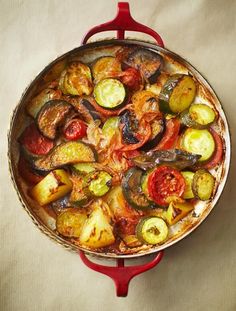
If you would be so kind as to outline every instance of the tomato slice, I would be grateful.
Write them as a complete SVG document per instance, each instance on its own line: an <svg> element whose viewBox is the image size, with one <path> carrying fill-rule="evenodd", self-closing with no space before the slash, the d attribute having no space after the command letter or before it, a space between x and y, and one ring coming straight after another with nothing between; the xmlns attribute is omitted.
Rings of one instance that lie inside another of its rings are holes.
<svg viewBox="0 0 236 311"><path fill-rule="evenodd" d="M75 140L83 138L85 136L86 136L87 127L85 123L82 120L78 119L71 119L66 125L63 132L64 137L68 140Z"/></svg>
<svg viewBox="0 0 236 311"><path fill-rule="evenodd" d="M210 160L206 163L201 166L202 167L206 169L211 169L213 168L221 162L223 157L223 142L221 137L212 129L210 129L210 131L214 139L215 143L215 151Z"/></svg>
<svg viewBox="0 0 236 311"><path fill-rule="evenodd" d="M136 90L140 89L140 88L142 84L142 78L139 71L137 69L133 68L129 67L131 68L126 69L126 70L119 74L120 79L122 83L132 90L136 91Z"/></svg>
<svg viewBox="0 0 236 311"><path fill-rule="evenodd" d="M51 140L43 136L38 129L35 124L36 123L31 123L24 131L20 137L19 141L29 152L34 154L37 155L44 155L48 153L53 147L55 143Z"/></svg>
<svg viewBox="0 0 236 311"><path fill-rule="evenodd" d="M43 178L43 176L41 176L33 172L30 166L30 165L21 154L19 160L18 165L18 169L21 176L25 181L31 184L36 184L42 180Z"/></svg>
<svg viewBox="0 0 236 311"><path fill-rule="evenodd" d="M184 178L181 173L177 170L171 167L167 166L159 166L149 175L147 183L148 188L148 192L152 200L159 205L163 206L167 206L170 202L171 198L180 197L183 195L186 186Z"/></svg>
<svg viewBox="0 0 236 311"><path fill-rule="evenodd" d="M166 122L166 129L164 135L161 140L157 146L154 150L167 150L173 148L177 140L179 134L180 128L180 122L178 119L174 118L170 119Z"/></svg>

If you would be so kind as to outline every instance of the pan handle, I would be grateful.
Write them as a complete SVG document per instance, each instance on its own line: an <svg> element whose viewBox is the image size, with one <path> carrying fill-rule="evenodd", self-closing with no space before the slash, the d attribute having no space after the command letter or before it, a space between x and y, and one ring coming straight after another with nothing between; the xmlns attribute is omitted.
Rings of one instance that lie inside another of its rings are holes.
<svg viewBox="0 0 236 311"><path fill-rule="evenodd" d="M153 268L160 262L163 256L164 252L162 251L158 252L153 260L143 265L131 266L125 266L123 258L117 260L117 266L114 267L101 265L90 261L83 251L79 251L80 256L85 265L94 270L101 273L106 275L113 279L115 283L116 289L116 295L119 297L126 297L128 293L128 288L130 280L135 276Z"/></svg>
<svg viewBox="0 0 236 311"><path fill-rule="evenodd" d="M159 46L164 47L164 44L162 39L159 34L150 28L144 25L137 22L132 18L129 7L129 3L127 2L118 2L118 9L116 17L112 20L94 27L87 32L82 41L82 44L86 44L89 38L95 34L98 33L105 31L117 31L117 39L124 39L125 37L125 31L129 31L142 32L147 34L153 37L156 41Z"/></svg>

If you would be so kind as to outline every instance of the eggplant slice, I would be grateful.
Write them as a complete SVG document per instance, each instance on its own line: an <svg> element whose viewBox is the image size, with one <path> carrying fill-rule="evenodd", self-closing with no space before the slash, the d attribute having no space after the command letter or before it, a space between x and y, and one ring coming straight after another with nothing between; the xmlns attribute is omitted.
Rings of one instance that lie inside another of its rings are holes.
<svg viewBox="0 0 236 311"><path fill-rule="evenodd" d="M150 83L154 83L156 79L160 73L162 68L163 68L163 57L158 54L146 49L137 49L129 54L125 63L130 66L138 70L140 70L140 72L144 79L149 81Z"/></svg>
<svg viewBox="0 0 236 311"><path fill-rule="evenodd" d="M166 165L170 165L176 168L180 169L184 169L193 165L198 161L201 156L197 154L193 154L182 150L176 149L172 149L168 150L163 150L151 151L141 155L133 158L132 160L134 164L142 169L147 170L154 168L158 165L164 164Z"/></svg>
<svg viewBox="0 0 236 311"><path fill-rule="evenodd" d="M139 149L142 151L148 151L154 148L160 141L162 137L166 127L165 123L165 119L155 119L157 120L153 120L151 124L152 134L151 138Z"/></svg>
<svg viewBox="0 0 236 311"><path fill-rule="evenodd" d="M136 119L134 114L130 111L129 110L125 110L120 119L120 123L123 124L122 133L122 139L125 143L130 144L136 144L140 141L133 135L138 131L138 128L139 124L137 119Z"/></svg>
<svg viewBox="0 0 236 311"><path fill-rule="evenodd" d="M37 124L40 131L44 136L50 139L56 139L57 129L59 126L64 120L72 110L72 106L67 102L63 100L51 100L46 103L39 112L37 116Z"/></svg>

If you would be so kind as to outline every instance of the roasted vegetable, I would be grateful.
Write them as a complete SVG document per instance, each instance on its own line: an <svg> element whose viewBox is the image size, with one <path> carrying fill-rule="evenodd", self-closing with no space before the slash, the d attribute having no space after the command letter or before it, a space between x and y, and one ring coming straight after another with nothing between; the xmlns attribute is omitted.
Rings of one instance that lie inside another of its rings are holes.
<svg viewBox="0 0 236 311"><path fill-rule="evenodd" d="M124 196L128 203L133 207L137 209L144 210L148 208L152 208L156 205L151 201L149 200L143 192L141 186L141 181L143 173L143 171L137 168L133 167L128 170L122 180L122 188Z"/></svg>
<svg viewBox="0 0 236 311"><path fill-rule="evenodd" d="M112 117L107 119L102 128L102 133L104 137L107 141L109 143L115 135L119 135L119 128L120 118L118 117Z"/></svg>
<svg viewBox="0 0 236 311"><path fill-rule="evenodd" d="M137 69L133 68L127 68L127 69L120 73L119 76L120 79L122 83L130 89L130 90L135 91L143 88L143 83L142 78L139 71Z"/></svg>
<svg viewBox="0 0 236 311"><path fill-rule="evenodd" d="M18 170L21 177L28 183L33 185L39 183L43 178L43 176L42 176L32 169L32 168L29 162L27 161L26 161L25 157L21 154L19 158L18 165Z"/></svg>
<svg viewBox="0 0 236 311"><path fill-rule="evenodd" d="M74 165L73 164L73 168L77 170L76 171L83 173L90 173L94 171L95 171L95 167L94 167L93 163L78 163Z"/></svg>
<svg viewBox="0 0 236 311"><path fill-rule="evenodd" d="M209 200L213 194L215 182L215 179L207 170L203 169L199 169L194 175L192 185L192 189L195 196L201 200Z"/></svg>
<svg viewBox="0 0 236 311"><path fill-rule="evenodd" d="M169 225L173 225L177 223L180 219L184 218L189 212L193 210L194 206L194 205L189 202L185 202L171 201L168 208L166 212L165 210L163 213L165 219Z"/></svg>
<svg viewBox="0 0 236 311"><path fill-rule="evenodd" d="M215 143L215 150L213 154L210 159L210 160L207 161L207 163L204 163L203 162L202 167L206 169L210 169L214 168L222 161L223 155L223 141L219 134L217 134L217 132L212 129L210 129L210 131L214 139Z"/></svg>
<svg viewBox="0 0 236 311"><path fill-rule="evenodd" d="M138 131L139 127L139 123L137 119L135 118L135 114L133 113L129 110L125 110L120 119L120 124L123 124L122 129L122 139L125 143L130 144L137 144L139 141L135 135Z"/></svg>
<svg viewBox="0 0 236 311"><path fill-rule="evenodd" d="M64 196L69 192L70 192L72 188L72 184L66 171L59 169L60 170L56 170L52 171L41 180L38 184L33 187L31 191L31 195L40 205L44 205L54 201Z"/></svg>
<svg viewBox="0 0 236 311"><path fill-rule="evenodd" d="M180 116L181 122L186 126L198 129L202 129L207 128L213 123L216 117L214 110L207 105L203 104L192 104L189 109L183 111Z"/></svg>
<svg viewBox="0 0 236 311"><path fill-rule="evenodd" d="M136 231L136 235L140 241L146 244L153 244L153 245L157 244L162 243L167 239L168 233L168 228L165 222L162 218L156 217L145 217L140 220L140 221L137 226Z"/></svg>
<svg viewBox="0 0 236 311"><path fill-rule="evenodd" d="M167 117L166 116L167 122L166 120L166 125L165 130L163 136L160 141L155 148L155 150L165 150L170 149L175 147L176 141L177 141L180 129L180 122L177 118L173 118L167 119Z"/></svg>
<svg viewBox="0 0 236 311"><path fill-rule="evenodd" d="M70 102L79 113L82 117L85 122L90 123L95 121L96 120L102 120L101 114L99 113L91 103L96 101L91 97L87 96L83 96L78 98L79 97L73 98Z"/></svg>
<svg viewBox="0 0 236 311"><path fill-rule="evenodd" d="M96 85L94 89L94 96L96 100L97 103L101 106L107 109L110 109L117 108L124 104L126 97L126 91L123 85L119 80L115 79L108 78L102 80L97 84Z"/></svg>
<svg viewBox="0 0 236 311"><path fill-rule="evenodd" d="M156 79L160 72L163 66L163 58L158 54L146 49L137 49L129 54L126 61L126 64L140 71L141 75L143 76L145 80L147 80L151 83L153 83Z"/></svg>
<svg viewBox="0 0 236 311"><path fill-rule="evenodd" d="M172 149L168 150L162 150L150 151L146 153L140 155L136 157L132 158L132 160L134 164L142 169L146 170L154 168L158 165L164 164L169 165L175 167L179 169L183 169L187 167L189 167L193 165L199 160L200 156L196 154L192 154L188 152L182 150L176 149Z"/></svg>
<svg viewBox="0 0 236 311"><path fill-rule="evenodd" d="M121 64L117 58L110 56L104 56L106 57L102 57L96 60L92 67L92 72L95 82L96 83L105 78L117 78L121 72Z"/></svg>
<svg viewBox="0 0 236 311"><path fill-rule="evenodd" d="M37 124L39 129L43 135L50 139L55 139L57 133L57 129L58 127L69 113L72 109L72 107L68 102L61 100L52 100L48 102L47 102L40 111L37 116Z"/></svg>
<svg viewBox="0 0 236 311"><path fill-rule="evenodd" d="M207 130L201 130L189 128L184 133L181 138L180 143L180 147L188 152L200 155L202 157L198 160L201 161L205 161L209 159L213 154L215 150L215 142L213 137L211 133Z"/></svg>
<svg viewBox="0 0 236 311"><path fill-rule="evenodd" d="M94 162L96 157L94 152L91 147L80 141L75 142L71 141L67 142L61 144L57 146L48 154L35 161L34 164L35 168L41 170L50 170L64 165L85 162Z"/></svg>
<svg viewBox="0 0 236 311"><path fill-rule="evenodd" d="M89 199L88 185L86 180L84 176L74 173L70 176L70 177L72 184L72 191L70 195L69 201L74 205L78 206L82 206L88 203Z"/></svg>
<svg viewBox="0 0 236 311"><path fill-rule="evenodd" d="M86 214L83 212L76 209L68 209L57 216L56 224L56 228L59 233L64 236L69 237L73 237L77 238L79 237L84 224L87 218Z"/></svg>
<svg viewBox="0 0 236 311"><path fill-rule="evenodd" d="M83 227L79 238L81 245L91 248L98 248L107 246L112 244L116 241L113 232L113 228L111 224L111 217L108 205L100 199L91 204L92 213L90 214Z"/></svg>
<svg viewBox="0 0 236 311"><path fill-rule="evenodd" d="M162 117L162 114L159 109L158 97L153 93L149 91L143 90L134 93L131 99L132 107L134 111L137 118L138 119L145 117L146 120L151 121L155 118L158 117Z"/></svg>
<svg viewBox="0 0 236 311"><path fill-rule="evenodd" d="M86 134L87 127L85 123L82 120L78 119L71 119L70 121L66 123L63 130L63 134L66 140L77 140L82 138L87 135Z"/></svg>
<svg viewBox="0 0 236 311"><path fill-rule="evenodd" d="M90 180L88 189L94 197L95 196L99 197L104 195L105 194L110 190L111 184L112 176L107 173L108 172L103 171L99 171L97 172L91 173L91 175L89 177Z"/></svg>
<svg viewBox="0 0 236 311"><path fill-rule="evenodd" d="M27 152L28 154L32 154L32 158L35 154L37 156L46 154L52 149L54 145L53 141L43 136L39 131L35 124L36 123L32 123L28 126L27 126L21 135L19 139L19 143L20 143L24 150L24 152Z"/></svg>
<svg viewBox="0 0 236 311"><path fill-rule="evenodd" d="M196 84L192 77L188 75L178 74L170 76L164 85L159 96L159 102L161 111L168 113L179 113L183 111L189 107L193 101L195 97L196 93Z"/></svg>
<svg viewBox="0 0 236 311"><path fill-rule="evenodd" d="M36 96L30 101L27 103L26 110L29 115L35 119L38 113L44 105L46 103L51 100L58 99L60 99L61 95L62 95L60 90L56 90L48 88L47 88L43 90Z"/></svg>
<svg viewBox="0 0 236 311"><path fill-rule="evenodd" d="M182 171L181 173L183 176L184 177L186 186L183 196L184 199L190 199L194 198L194 195L192 191L192 185L194 174L193 172L189 171Z"/></svg>
<svg viewBox="0 0 236 311"><path fill-rule="evenodd" d="M179 171L171 167L167 166L160 166L155 169L148 175L147 186L148 191L149 195L154 202L161 206L166 206L173 200L182 197L185 190L185 182L184 178Z"/></svg>
<svg viewBox="0 0 236 311"><path fill-rule="evenodd" d="M70 63L66 70L62 72L60 79L59 85L61 89L64 94L79 95L89 95L92 93L93 87L91 74L90 70L88 66L80 62L74 62Z"/></svg>
<svg viewBox="0 0 236 311"><path fill-rule="evenodd" d="M152 133L150 138L140 149L140 150L145 151L147 151L154 148L159 143L163 136L163 134L165 130L165 119L154 119L151 123L151 129Z"/></svg>

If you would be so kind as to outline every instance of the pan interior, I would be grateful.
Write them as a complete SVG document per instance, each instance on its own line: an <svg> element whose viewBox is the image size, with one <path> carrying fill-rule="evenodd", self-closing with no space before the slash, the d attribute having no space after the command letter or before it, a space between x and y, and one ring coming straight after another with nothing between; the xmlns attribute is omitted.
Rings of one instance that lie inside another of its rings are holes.
<svg viewBox="0 0 236 311"><path fill-rule="evenodd" d="M9 134L9 162L12 179L20 200L25 209L32 219L35 224L46 234L54 240L69 249L76 251L82 249L91 254L98 255L103 257L118 258L125 257L125 258L141 256L156 252L168 247L179 241L196 229L199 225L207 216L216 204L223 190L226 180L229 168L230 160L230 139L227 121L222 106L212 88L199 72L184 59L169 50L161 48L153 44L134 40L106 40L85 45L71 51L56 59L50 64L37 76L26 90L14 112L11 122ZM55 228L55 216L49 208L44 208L38 205L27 193L27 186L18 172L17 167L19 156L19 146L17 140L24 128L31 120L25 113L25 107L32 98L60 75L64 68L66 63L77 60L90 64L96 59L102 56L113 56L123 45L128 46L140 46L160 53L168 62L168 69L170 73L180 73L191 74L199 81L200 85L196 100L207 103L214 107L218 111L219 117L215 126L224 139L226 149L224 159L219 168L211 170L216 180L216 186L214 198L209 202L198 201L193 212L175 225L171 227L170 236L166 243L155 247L142 247L128 251L123 254L107 253L100 253L82 248L63 238L56 233Z"/></svg>

